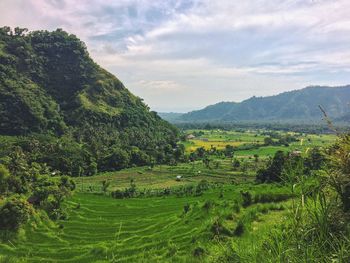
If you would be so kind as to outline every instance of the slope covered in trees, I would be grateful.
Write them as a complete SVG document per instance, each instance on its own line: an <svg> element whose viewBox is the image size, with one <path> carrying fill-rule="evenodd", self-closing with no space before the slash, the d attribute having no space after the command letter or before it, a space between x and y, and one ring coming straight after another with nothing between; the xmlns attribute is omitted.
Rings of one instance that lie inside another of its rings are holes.
<svg viewBox="0 0 350 263"><path fill-rule="evenodd" d="M76 37L59 29L53 32L43 31L28 32L24 29L4 27L0 29L0 135L17 136L16 139L6 140L1 144L0 158L7 156L14 146L18 146L30 162L43 163L66 174L78 175L94 173L98 170L113 170L135 165L175 162L181 155L181 150L176 144L178 133L174 127L161 119L155 112L151 112L141 99L130 93L118 79L95 63L89 56L85 44Z"/></svg>
<svg viewBox="0 0 350 263"><path fill-rule="evenodd" d="M185 121L224 121L228 122L241 121L260 121L269 122L273 121L290 122L320 122L322 118L322 113L319 108L320 104L331 118L342 120L342 116L349 116L350 112L349 101L350 103L350 86L336 87L325 87L315 86L289 92L282 93L276 96L262 97L253 97L240 103L230 102L221 102L207 107L201 110L190 112L181 116L178 120Z"/></svg>

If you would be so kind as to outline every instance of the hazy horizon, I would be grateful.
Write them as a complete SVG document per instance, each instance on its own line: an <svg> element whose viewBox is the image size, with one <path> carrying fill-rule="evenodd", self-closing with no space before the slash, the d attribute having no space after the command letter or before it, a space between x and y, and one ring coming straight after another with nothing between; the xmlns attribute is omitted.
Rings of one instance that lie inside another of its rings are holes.
<svg viewBox="0 0 350 263"><path fill-rule="evenodd" d="M340 86L350 83L350 18L348 14L350 2L345 0L314 0L264 1L250 0L238 4L228 0L214 1L143 1L137 0L109 1L95 0L91 1L43 0L2 0L0 4L0 26L25 27L31 30L53 30L60 28L76 35L85 42L93 59L120 79L131 92L140 97L154 110L160 112L185 112L198 109L223 101L241 101L253 96L267 96L312 85Z"/></svg>

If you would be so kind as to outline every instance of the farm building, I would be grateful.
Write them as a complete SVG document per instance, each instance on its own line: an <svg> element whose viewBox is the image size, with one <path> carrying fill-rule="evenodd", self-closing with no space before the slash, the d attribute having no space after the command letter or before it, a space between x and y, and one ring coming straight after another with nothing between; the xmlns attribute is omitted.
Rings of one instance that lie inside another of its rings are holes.
<svg viewBox="0 0 350 263"><path fill-rule="evenodd" d="M186 138L189 139L194 139L195 137L193 134L189 134L189 136L188 134Z"/></svg>
<svg viewBox="0 0 350 263"><path fill-rule="evenodd" d="M302 152L299 150L295 150L291 152L291 155L294 156L301 156Z"/></svg>

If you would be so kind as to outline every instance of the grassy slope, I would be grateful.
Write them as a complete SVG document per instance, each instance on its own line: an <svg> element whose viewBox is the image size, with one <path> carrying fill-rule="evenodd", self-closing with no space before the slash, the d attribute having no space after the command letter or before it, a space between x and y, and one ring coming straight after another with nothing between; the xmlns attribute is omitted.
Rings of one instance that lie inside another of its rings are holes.
<svg viewBox="0 0 350 263"><path fill-rule="evenodd" d="M66 203L69 211L69 220L58 223L64 226L61 230L57 225L40 223L37 227L27 226L25 233L21 233L19 239L0 244L0 255L4 255L3 262L8 262L9 257L22 257L31 262L88 262L97 260L123 262L204 262L219 262L226 246L235 248L235 253L248 262L261 262L255 253L270 231L281 223L286 221L287 210L271 210L267 213L261 213L261 207L275 204L260 204L251 206L238 213L233 210L234 201L240 197L240 190L248 190L252 192L288 192L288 190L277 186L251 184L255 175L249 172L245 174L239 171L232 171L230 159L217 159L220 163L219 168L208 169L200 162L193 164L180 164L176 166L157 166L152 169L145 167L137 167L115 172L106 173L91 177L77 178L77 193ZM91 187L93 191L100 192L103 180L111 180L110 190L128 187L133 178L138 188L163 188L196 183L203 179L220 183L220 187L209 191L199 197L165 197L117 200L106 196L96 195L85 192ZM214 238L210 228L216 218L220 218L228 229L233 230L240 219L248 218L247 230L242 237L234 237L228 241L224 238ZM251 141L256 138L254 134L233 133L225 137L216 133L210 135L206 134L202 137L212 140L240 140ZM311 144L305 137L304 152L310 145L326 145L334 141L334 136L307 135L311 140ZM287 150L292 148L267 146L258 149L261 159L281 148ZM252 163L247 157L253 155L253 151L237 151L235 155ZM204 257L196 258L192 256L194 249L202 246L206 251ZM207 200L213 200L214 206L208 212L202 207ZM192 204L189 214L183 215L184 204ZM182 175L183 179L179 182L175 180L176 175ZM252 219L248 219L253 212L258 215ZM232 185L232 180L240 185ZM80 209L74 208L80 203ZM218 197L223 191L223 198ZM300 147L300 141L296 146ZM288 202L284 205L288 207Z"/></svg>
<svg viewBox="0 0 350 263"><path fill-rule="evenodd" d="M206 254L205 259L210 261L211 256L215 258L218 245L225 243L225 239L214 238L210 228L215 218L225 218L224 224L232 231L238 219L246 216L250 210L256 209L256 205L242 210L239 214L229 217L227 216L234 213L232 208L234 200L239 198L239 190L251 188L248 184L240 186L227 186L222 189L213 189L199 197L176 197L117 200L109 197L90 194L77 194L67 202L70 212L69 220L60 222L65 227L61 229L55 226L40 224L34 231L28 227L21 240L0 244L0 255L12 256L18 259L22 257L31 262L88 262L100 260L104 262L110 261L114 258L117 262L175 262L203 262L204 258L197 258L192 257L193 250L199 246L205 248ZM265 230L266 224L272 227L279 219L270 221L267 214L258 214L248 228L254 237L260 238L253 234ZM245 242L251 242L251 234L247 233L240 238L235 237L237 244L244 246ZM254 191L280 191L269 186L257 186ZM206 200L213 200L213 207L207 211L203 206ZM191 204L191 211L187 214L183 215L183 208L185 204ZM270 215L286 213L284 211L270 211ZM219 192L223 192L223 197L219 198ZM79 202L80 208L74 209Z"/></svg>
<svg viewBox="0 0 350 263"><path fill-rule="evenodd" d="M254 175L250 172L244 173L237 171L232 171L230 159L217 159L216 161L220 163L219 168L215 168L209 169L204 166L202 162L198 161L193 164L179 164L176 166L170 166L166 165L156 166L152 169L148 167L139 167L121 170L121 171L102 173L95 176L80 178L76 178L77 187L79 191L86 191L91 187L93 191L100 191L102 183L105 180L111 181L109 190L122 189L130 185L130 180L133 179L139 189L148 188L154 189L170 187L175 187L190 184L195 184L202 180L206 180L210 182L225 183L250 181L254 181ZM180 175L183 177L180 181L176 181L176 176Z"/></svg>

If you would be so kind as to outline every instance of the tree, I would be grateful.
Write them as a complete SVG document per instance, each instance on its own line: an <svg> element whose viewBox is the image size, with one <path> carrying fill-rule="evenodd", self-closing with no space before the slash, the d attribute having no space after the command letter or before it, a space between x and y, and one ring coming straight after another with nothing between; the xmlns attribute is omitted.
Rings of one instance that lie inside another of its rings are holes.
<svg viewBox="0 0 350 263"><path fill-rule="evenodd" d="M112 168L116 170L119 170L128 167L131 158L128 152L124 150L119 148L114 148L116 149L113 149L112 153L106 156L103 160L101 165L104 170L107 170ZM134 150L132 153L132 157L134 162L138 162L139 163L143 161L141 156L140 155L139 150Z"/></svg>
<svg viewBox="0 0 350 263"><path fill-rule="evenodd" d="M248 161L243 161L242 165L241 166L241 171L244 173L248 171L249 165Z"/></svg>
<svg viewBox="0 0 350 263"><path fill-rule="evenodd" d="M349 156L350 150L350 134L344 134L339 137L337 142L335 146L331 149L330 154L331 164L329 178L328 182L331 187L336 191L342 203L343 209L346 212L350 212L350 160Z"/></svg>
<svg viewBox="0 0 350 263"><path fill-rule="evenodd" d="M326 157L325 155L320 148L321 147L315 147L310 150L306 159L305 162L306 167L311 170L318 170L322 168L326 161Z"/></svg>
<svg viewBox="0 0 350 263"><path fill-rule="evenodd" d="M234 169L238 169L239 168L241 164L239 160L238 159L234 159L234 162L233 160L232 165Z"/></svg>
<svg viewBox="0 0 350 263"><path fill-rule="evenodd" d="M282 178L281 178L284 165L286 159L285 155L283 151L277 151L274 156L269 162L266 168L265 169L261 169L257 171L257 181L262 182L280 182Z"/></svg>
<svg viewBox="0 0 350 263"><path fill-rule="evenodd" d="M200 147L196 149L197 156L200 158L203 158L205 156L206 152L205 148L204 147Z"/></svg>
<svg viewBox="0 0 350 263"><path fill-rule="evenodd" d="M21 225L26 223L31 215L33 210L29 203L22 197L20 196L13 196L11 199L7 200L5 204L1 207L0 212L0 229L15 230L17 230Z"/></svg>
<svg viewBox="0 0 350 263"><path fill-rule="evenodd" d="M110 181L104 180L102 182L102 192L106 194L107 191L109 186L110 186Z"/></svg>
<svg viewBox="0 0 350 263"><path fill-rule="evenodd" d="M0 195L1 195L5 194L8 189L8 177L9 179L10 174L9 170L3 165L0 164Z"/></svg>
<svg viewBox="0 0 350 263"><path fill-rule="evenodd" d="M273 139L271 137L268 137L264 138L264 145L267 145L265 146L269 145L273 145L274 143Z"/></svg>
<svg viewBox="0 0 350 263"><path fill-rule="evenodd" d="M205 157L202 161L206 168L210 169L211 168L210 165L210 159L207 157Z"/></svg>
<svg viewBox="0 0 350 263"><path fill-rule="evenodd" d="M96 162L95 161L91 161L86 171L88 175L92 175L91 176L96 174L98 171L97 167L98 167Z"/></svg>
<svg viewBox="0 0 350 263"><path fill-rule="evenodd" d="M254 159L256 163L259 162L259 155L258 154L254 154Z"/></svg>
<svg viewBox="0 0 350 263"><path fill-rule="evenodd" d="M224 153L226 157L233 158L234 154L234 147L231 145L226 145L225 148Z"/></svg>
<svg viewBox="0 0 350 263"><path fill-rule="evenodd" d="M27 31L28 33L28 29L26 28L22 28L16 27L14 30L14 35L17 36L23 36Z"/></svg>

